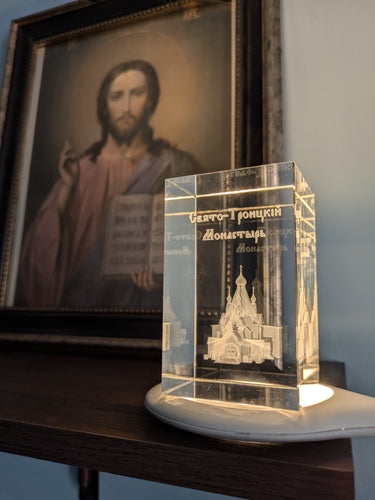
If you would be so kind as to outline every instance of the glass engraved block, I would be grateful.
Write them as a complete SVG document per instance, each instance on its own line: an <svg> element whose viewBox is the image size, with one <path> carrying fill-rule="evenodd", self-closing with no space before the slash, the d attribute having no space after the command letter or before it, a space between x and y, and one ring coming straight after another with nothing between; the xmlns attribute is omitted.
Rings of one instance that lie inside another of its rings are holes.
<svg viewBox="0 0 375 500"><path fill-rule="evenodd" d="M294 162L288 162L170 179L166 181L165 204L165 241L162 393L175 396L299 410L299 387L303 384L317 383L319 379L315 217L314 195Z"/></svg>

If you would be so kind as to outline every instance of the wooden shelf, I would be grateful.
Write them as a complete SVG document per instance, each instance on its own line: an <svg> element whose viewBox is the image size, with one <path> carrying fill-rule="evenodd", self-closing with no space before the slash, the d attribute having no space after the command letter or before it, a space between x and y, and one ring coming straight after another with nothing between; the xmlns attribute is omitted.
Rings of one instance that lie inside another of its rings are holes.
<svg viewBox="0 0 375 500"><path fill-rule="evenodd" d="M157 420L148 413L143 404L145 393L160 380L160 361L158 355L130 353L125 357L107 357L66 354L7 351L0 353L0 450L86 468L256 500L261 499L297 499L336 498L345 499L354 498L353 466L350 440L339 440L323 442L291 444L260 444L238 443L203 437L173 428ZM345 384L344 366L339 363L322 363L322 380L341 387Z"/></svg>

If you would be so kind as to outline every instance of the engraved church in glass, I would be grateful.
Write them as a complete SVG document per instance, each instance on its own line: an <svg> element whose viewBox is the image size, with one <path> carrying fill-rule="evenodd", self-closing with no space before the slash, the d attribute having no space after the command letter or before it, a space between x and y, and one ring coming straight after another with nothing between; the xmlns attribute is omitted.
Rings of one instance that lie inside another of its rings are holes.
<svg viewBox="0 0 375 500"><path fill-rule="evenodd" d="M212 336L208 337L207 344L208 352L203 358L212 360L217 363L235 364L246 363L255 363L260 364L267 360L272 361L278 369L282 369L282 349L283 327L265 325L262 314L257 312L256 296L253 286L251 299L246 288L247 282L243 274L243 266L240 266L240 273L236 281L236 290L232 298L229 291L227 299L226 310L222 313L219 324L212 325Z"/></svg>

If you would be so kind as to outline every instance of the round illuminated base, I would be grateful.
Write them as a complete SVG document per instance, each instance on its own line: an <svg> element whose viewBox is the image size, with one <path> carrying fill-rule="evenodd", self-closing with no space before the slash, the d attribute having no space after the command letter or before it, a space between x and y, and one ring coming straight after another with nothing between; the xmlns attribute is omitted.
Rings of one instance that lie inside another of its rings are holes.
<svg viewBox="0 0 375 500"><path fill-rule="evenodd" d="M362 436L375 436L375 398L365 396L341 389L318 384L305 387L301 393L301 404L310 404L310 406L302 406L299 411L286 410L189 398L170 396L163 394L160 383L148 392L145 399L145 406L155 417L169 424L184 430L208 436L233 440L260 442L289 442L323 440ZM316 398L315 404L310 401L311 394Z"/></svg>

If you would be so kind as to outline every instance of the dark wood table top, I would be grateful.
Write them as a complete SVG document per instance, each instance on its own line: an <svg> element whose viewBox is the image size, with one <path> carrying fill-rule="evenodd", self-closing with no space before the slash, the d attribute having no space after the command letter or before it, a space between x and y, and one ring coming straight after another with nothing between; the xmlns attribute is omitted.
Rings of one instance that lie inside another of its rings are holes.
<svg viewBox="0 0 375 500"><path fill-rule="evenodd" d="M271 444L241 443L203 437L173 428L157 420L147 412L143 404L146 392L160 380L160 361L157 355L130 353L124 357L7 351L0 353L0 450L76 466L245 498L258 499L303 499L330 498L345 499L354 498L353 466L350 440L289 444ZM344 366L339 363L322 363L322 380L341 387L345 384Z"/></svg>

